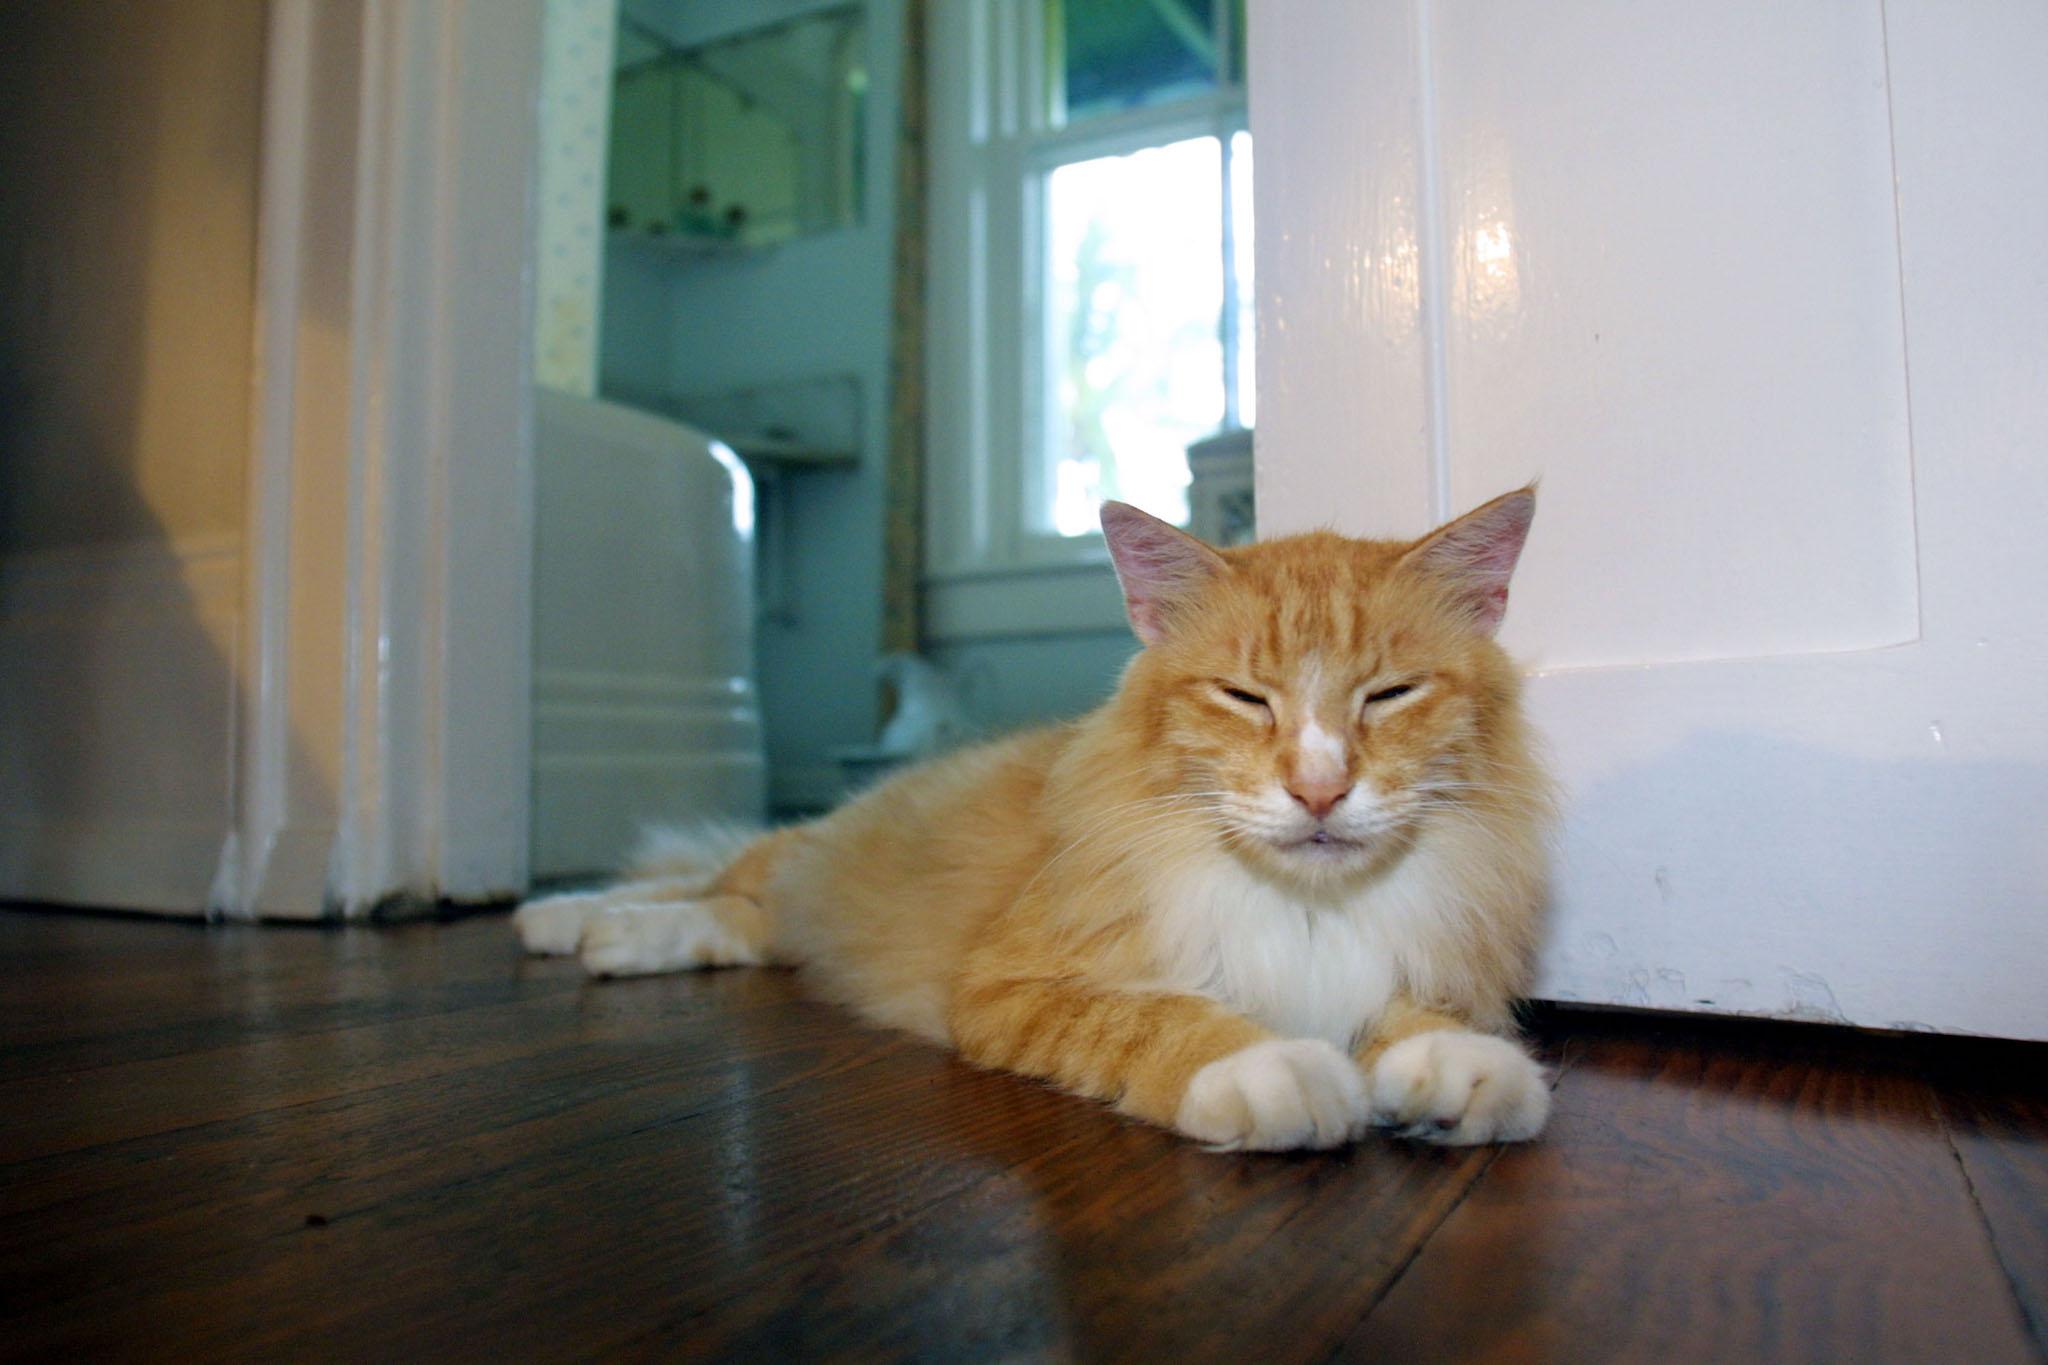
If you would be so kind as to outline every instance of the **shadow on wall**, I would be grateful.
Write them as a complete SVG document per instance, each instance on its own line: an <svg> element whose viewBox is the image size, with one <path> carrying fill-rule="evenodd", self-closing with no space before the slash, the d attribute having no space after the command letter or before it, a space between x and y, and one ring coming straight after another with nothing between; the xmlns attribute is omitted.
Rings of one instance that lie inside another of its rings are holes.
<svg viewBox="0 0 2048 1365"><path fill-rule="evenodd" d="M65 0L28 0L0 13L0 313L0 447L8 454L0 495L0 552L148 540L161 524L180 534L232 532L241 525L249 390L262 16L235 0L180 0L176 5L87 13Z"/></svg>
<svg viewBox="0 0 2048 1365"><path fill-rule="evenodd" d="M2048 800L2048 771L2039 766L1946 757L1945 740L1929 732L1927 756L1874 761L1756 734L1708 731L1661 758L1568 795L1561 867L1576 897L1558 907L1539 996L1685 1011L1706 1009L1875 1027L2009 1033L2040 1014L2038 964L2048 960L2048 918L2040 914L2048 850L2028 815ZM1960 937L1988 946L1964 979L1930 981L1929 976L1957 958L1943 947ZM1843 903L1839 888L1867 884L1873 863L1895 871L1882 902ZM1948 1018L1907 1018L1898 1002L1934 992L1955 1003ZM1879 978L1845 964L1870 960L1872 942L1895 969ZM1667 965L1675 961L1725 963L1721 970L1685 974ZM1687 857L1702 830L1713 855Z"/></svg>

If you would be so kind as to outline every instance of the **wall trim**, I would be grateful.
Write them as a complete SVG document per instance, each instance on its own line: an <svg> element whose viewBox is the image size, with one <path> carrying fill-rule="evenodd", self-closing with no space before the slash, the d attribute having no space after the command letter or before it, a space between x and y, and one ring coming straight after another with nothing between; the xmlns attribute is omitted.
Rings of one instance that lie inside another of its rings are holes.
<svg viewBox="0 0 2048 1365"><path fill-rule="evenodd" d="M926 581L926 639L939 643L1126 631L1128 626L1121 595L1113 569L1106 560L1098 563L967 574Z"/></svg>
<svg viewBox="0 0 2048 1365"><path fill-rule="evenodd" d="M234 828L214 884L213 912L233 918L362 917L392 898L481 900L515 895L525 886L530 792L532 465L530 294L541 0L273 0L266 59L245 613L235 717Z"/></svg>

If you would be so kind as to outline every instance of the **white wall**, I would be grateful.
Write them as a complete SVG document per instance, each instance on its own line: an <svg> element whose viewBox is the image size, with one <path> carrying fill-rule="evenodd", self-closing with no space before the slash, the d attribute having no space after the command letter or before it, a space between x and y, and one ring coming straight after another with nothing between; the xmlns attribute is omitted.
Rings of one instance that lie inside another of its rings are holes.
<svg viewBox="0 0 2048 1365"><path fill-rule="evenodd" d="M234 654L241 625L241 548L250 416L257 167L265 8L242 0L159 0L138 6L23 0L0 7L0 720L0 894L203 911L229 819Z"/></svg>
<svg viewBox="0 0 2048 1365"><path fill-rule="evenodd" d="M234 534L240 525L248 432L257 147L264 7L241 0L154 0L149 5L81 5L72 0L18 0L0 8L0 453L0 552Z"/></svg>

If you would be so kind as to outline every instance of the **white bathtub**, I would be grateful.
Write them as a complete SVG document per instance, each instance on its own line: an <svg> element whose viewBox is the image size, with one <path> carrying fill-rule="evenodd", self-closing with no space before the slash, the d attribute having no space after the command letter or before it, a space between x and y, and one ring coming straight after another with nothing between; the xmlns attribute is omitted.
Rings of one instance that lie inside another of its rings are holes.
<svg viewBox="0 0 2048 1365"><path fill-rule="evenodd" d="M559 877L613 870L644 825L712 818L758 822L766 805L761 729L754 675L753 488L745 468L729 450L688 427L635 409L544 390L537 391L537 511L533 875Z"/></svg>

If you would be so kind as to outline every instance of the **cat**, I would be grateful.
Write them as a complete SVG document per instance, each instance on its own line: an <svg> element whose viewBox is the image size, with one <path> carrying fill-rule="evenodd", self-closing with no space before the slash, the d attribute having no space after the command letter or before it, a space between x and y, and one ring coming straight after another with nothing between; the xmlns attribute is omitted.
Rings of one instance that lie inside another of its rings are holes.
<svg viewBox="0 0 2048 1365"><path fill-rule="evenodd" d="M612 890L528 901L514 917L528 951L579 954L589 972L611 976L741 964L796 964L814 989L867 1019L953 1047L970 1062L1033 1076L1219 1149L1332 1148L1382 1126L1406 1138L1451 1145L1531 1139L1544 1125L1550 1097L1544 1070L1510 1035L1512 1003L1528 984L1541 923L1552 799L1519 705L1520 677L1494 638L1535 508L1534 487L1506 494L1410 544L1314 532L1221 551L1127 504L1105 503L1100 519L1140 648L1110 701L1085 718L954 753L899 774L820 820L725 844L671 840Z"/></svg>

